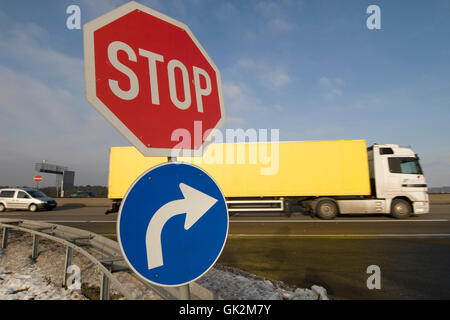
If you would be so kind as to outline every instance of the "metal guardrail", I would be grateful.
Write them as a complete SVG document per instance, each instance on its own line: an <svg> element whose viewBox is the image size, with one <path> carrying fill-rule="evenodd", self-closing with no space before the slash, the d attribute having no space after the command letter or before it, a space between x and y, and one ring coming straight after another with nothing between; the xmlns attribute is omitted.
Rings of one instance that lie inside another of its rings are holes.
<svg viewBox="0 0 450 320"><path fill-rule="evenodd" d="M125 290L122 285L112 273L123 271L129 272L144 285L159 294L162 298L170 300L189 299L199 299L210 300L221 299L216 293L195 283L181 287L163 287L152 285L140 278L131 271L127 265L123 257L118 243L115 241L88 231L61 225L53 224L41 221L5 218L0 218L0 228L3 228L3 232L1 248L6 248L8 240L8 233L11 229L29 233L33 235L32 251L31 258L36 259L38 255L38 245L40 237L48 239L64 245L66 248L63 283L65 286L67 278L66 270L71 265L73 249L83 255L98 267L102 274L100 286L100 300L109 300L110 283L114 284L120 293L127 299L133 299L130 293ZM84 248L90 248L104 256L98 260Z"/></svg>

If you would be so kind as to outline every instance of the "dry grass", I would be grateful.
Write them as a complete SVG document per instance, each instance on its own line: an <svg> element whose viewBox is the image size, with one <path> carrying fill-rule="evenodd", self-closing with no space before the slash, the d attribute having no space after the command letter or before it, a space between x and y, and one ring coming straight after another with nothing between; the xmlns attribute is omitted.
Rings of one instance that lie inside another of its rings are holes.
<svg viewBox="0 0 450 320"><path fill-rule="evenodd" d="M430 205L431 204L450 204L450 194L429 194Z"/></svg>

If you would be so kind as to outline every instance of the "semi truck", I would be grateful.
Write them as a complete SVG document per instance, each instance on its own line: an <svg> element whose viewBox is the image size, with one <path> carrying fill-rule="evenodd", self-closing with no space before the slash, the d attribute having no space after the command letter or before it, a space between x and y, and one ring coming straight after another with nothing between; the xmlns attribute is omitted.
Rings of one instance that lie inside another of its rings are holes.
<svg viewBox="0 0 450 320"><path fill-rule="evenodd" d="M404 147L394 144L377 144L367 147L365 140L337 140L333 141L262 142L254 143L212 143L201 157L177 157L177 161L196 165L208 173L217 182L225 197L230 215L240 212L279 212L289 215L296 210L310 212L312 216L330 220L341 214L390 214L395 218L404 219L413 214L424 214L429 212L429 202L426 182L418 157L410 147ZM121 201L128 189L139 176L152 167L168 161L168 157L144 157L135 147L110 147L108 196L112 201L112 206L106 213L118 212Z"/></svg>

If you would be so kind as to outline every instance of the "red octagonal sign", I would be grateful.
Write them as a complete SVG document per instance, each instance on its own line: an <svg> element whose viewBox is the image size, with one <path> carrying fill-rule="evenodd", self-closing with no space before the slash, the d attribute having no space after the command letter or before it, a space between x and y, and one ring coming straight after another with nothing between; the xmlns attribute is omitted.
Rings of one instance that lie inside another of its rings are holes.
<svg viewBox="0 0 450 320"><path fill-rule="evenodd" d="M132 1L84 25L85 75L87 100L135 146L146 156L163 156L186 155L185 151L198 150L210 140L213 130L221 127L225 120L224 108L219 70L187 26L182 23L144 6Z"/></svg>

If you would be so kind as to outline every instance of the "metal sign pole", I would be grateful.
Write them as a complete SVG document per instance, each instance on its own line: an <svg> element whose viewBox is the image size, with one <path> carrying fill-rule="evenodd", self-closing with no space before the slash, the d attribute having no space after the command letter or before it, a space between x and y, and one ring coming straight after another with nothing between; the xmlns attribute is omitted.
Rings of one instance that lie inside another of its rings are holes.
<svg viewBox="0 0 450 320"><path fill-rule="evenodd" d="M189 300L191 299L190 290L189 284L187 284L179 287L180 289L180 298L183 300ZM168 162L175 162L177 161L177 157L168 157Z"/></svg>
<svg viewBox="0 0 450 320"><path fill-rule="evenodd" d="M60 186L60 197L63 198L64 196L64 173L61 177Z"/></svg>

